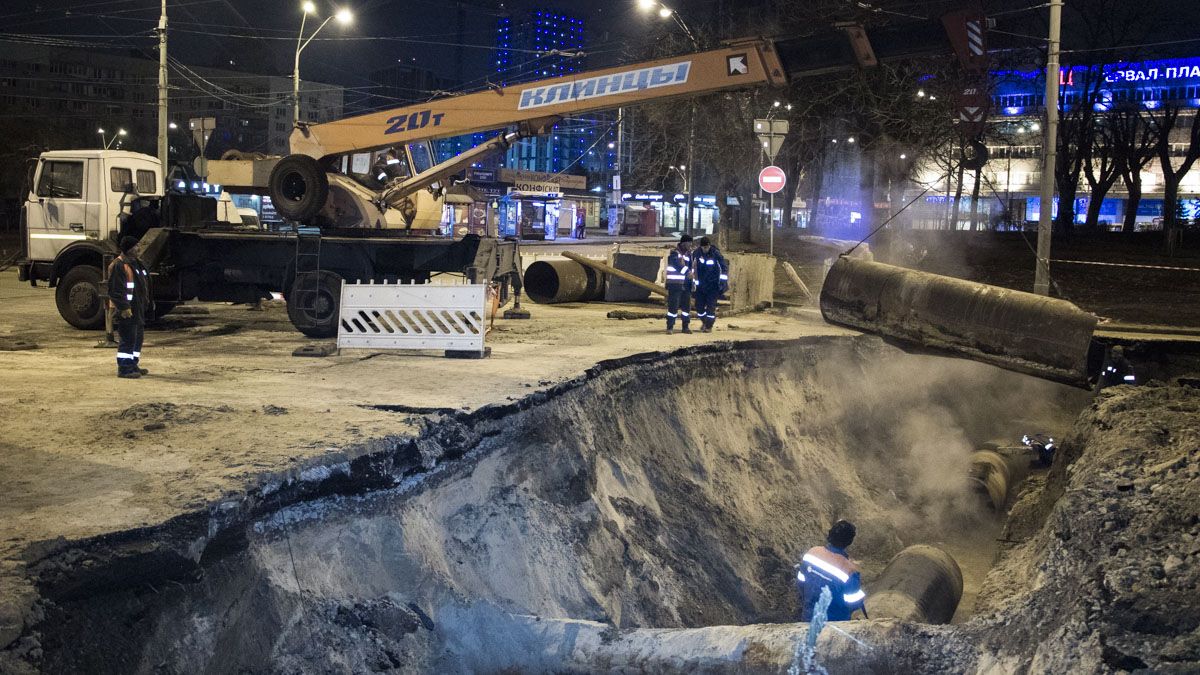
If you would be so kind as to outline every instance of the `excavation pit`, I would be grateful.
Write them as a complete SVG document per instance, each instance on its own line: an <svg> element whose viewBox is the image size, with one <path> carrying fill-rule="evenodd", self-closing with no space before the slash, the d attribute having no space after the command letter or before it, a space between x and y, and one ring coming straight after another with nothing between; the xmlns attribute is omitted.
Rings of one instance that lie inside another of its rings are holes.
<svg viewBox="0 0 1200 675"><path fill-rule="evenodd" d="M860 535L849 552L862 563L867 591L894 555L913 544L933 544L947 551L962 569L963 596L956 622L968 616L1000 537L1001 519L974 494L971 455L986 440L1069 426L1086 401L1082 392L971 362L905 353L871 337L723 345L637 357L596 367L587 376L513 404L451 415L430 423L421 436L354 463L321 467L310 482L266 486L254 499L176 520L155 531L106 537L48 556L33 568L49 605L41 627L46 672L451 672L499 669L499 644L535 657L505 667L554 670L565 664L535 650L556 644L550 634L590 634L588 626L606 624L614 637L629 631L793 622L797 612L792 566L837 517L855 521Z"/></svg>

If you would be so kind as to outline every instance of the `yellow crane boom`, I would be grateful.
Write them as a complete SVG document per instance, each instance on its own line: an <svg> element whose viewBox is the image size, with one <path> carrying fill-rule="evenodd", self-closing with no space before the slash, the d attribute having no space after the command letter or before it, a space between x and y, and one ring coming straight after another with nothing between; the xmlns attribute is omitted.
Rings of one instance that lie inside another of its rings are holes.
<svg viewBox="0 0 1200 675"><path fill-rule="evenodd" d="M463 135L523 124L533 133L562 116L726 89L786 84L786 76L772 42L753 38L718 49L487 90L319 124L301 125L291 134L291 153L307 155L316 159L356 152L370 151L416 142Z"/></svg>

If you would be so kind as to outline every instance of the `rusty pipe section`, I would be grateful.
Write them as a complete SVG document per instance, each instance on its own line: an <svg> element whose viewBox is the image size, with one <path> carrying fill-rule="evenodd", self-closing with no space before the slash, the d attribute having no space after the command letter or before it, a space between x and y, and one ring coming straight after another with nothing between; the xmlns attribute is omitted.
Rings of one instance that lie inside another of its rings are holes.
<svg viewBox="0 0 1200 675"><path fill-rule="evenodd" d="M1081 387L1087 387L1088 355L1097 318L1066 301L874 262L842 257L831 267L820 295L821 312L827 322L878 334L908 344L962 356L1018 372Z"/></svg>
<svg viewBox="0 0 1200 675"><path fill-rule="evenodd" d="M548 304L589 301L603 299L605 279L602 273L571 260L543 260L532 263L524 273L524 288L526 295L537 303Z"/></svg>
<svg viewBox="0 0 1200 675"><path fill-rule="evenodd" d="M973 453L970 459L969 476L976 490L987 497L989 503L995 511L1002 511L1008 501L1010 486L1013 478L1011 468L1003 456L996 452L989 450L982 450Z"/></svg>
<svg viewBox="0 0 1200 675"><path fill-rule="evenodd" d="M937 624L948 623L954 615L963 592L963 579L961 571L955 559L940 548L927 545L914 545L903 550L891 560L881 575L868 589L866 603L870 618L893 618L903 621Z"/></svg>

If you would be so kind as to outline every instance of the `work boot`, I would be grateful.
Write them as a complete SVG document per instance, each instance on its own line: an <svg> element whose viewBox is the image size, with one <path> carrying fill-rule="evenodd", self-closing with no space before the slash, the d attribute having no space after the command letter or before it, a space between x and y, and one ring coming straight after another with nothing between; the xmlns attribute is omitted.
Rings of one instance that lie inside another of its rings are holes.
<svg viewBox="0 0 1200 675"><path fill-rule="evenodd" d="M673 328L667 328L666 330L666 334L668 335L672 335L674 332Z"/></svg>
<svg viewBox="0 0 1200 675"><path fill-rule="evenodd" d="M704 333L710 333L712 328L706 325L701 328L701 332Z"/></svg>
<svg viewBox="0 0 1200 675"><path fill-rule="evenodd" d="M690 327L684 326L681 332L685 334L692 334L693 331L689 328Z"/></svg>
<svg viewBox="0 0 1200 675"><path fill-rule="evenodd" d="M118 375L119 378L128 379L137 379L141 377L141 373L136 370L132 370L134 371L119 372Z"/></svg>
<svg viewBox="0 0 1200 675"><path fill-rule="evenodd" d="M148 369L138 367L137 370L140 375L144 376L149 374L149 373Z"/></svg>

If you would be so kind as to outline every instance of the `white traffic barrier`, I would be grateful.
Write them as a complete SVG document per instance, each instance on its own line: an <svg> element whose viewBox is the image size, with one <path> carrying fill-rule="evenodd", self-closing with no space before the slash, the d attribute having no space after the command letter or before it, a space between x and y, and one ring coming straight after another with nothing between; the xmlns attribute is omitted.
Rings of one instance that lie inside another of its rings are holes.
<svg viewBox="0 0 1200 675"><path fill-rule="evenodd" d="M484 284L458 285L362 283L342 283L337 345L338 349L347 348L428 350L444 350L449 355L486 354L484 341L487 330L486 313L488 286Z"/></svg>

